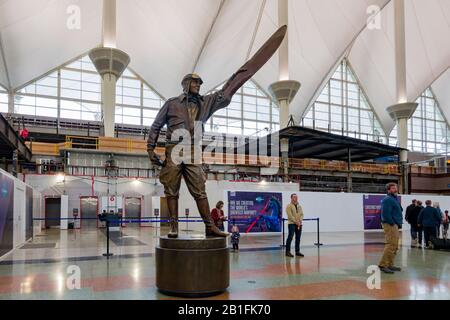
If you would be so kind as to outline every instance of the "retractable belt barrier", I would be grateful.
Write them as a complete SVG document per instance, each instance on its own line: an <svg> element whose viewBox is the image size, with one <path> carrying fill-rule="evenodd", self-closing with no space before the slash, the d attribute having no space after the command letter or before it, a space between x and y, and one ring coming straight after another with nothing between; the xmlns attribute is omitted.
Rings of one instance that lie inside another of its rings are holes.
<svg viewBox="0 0 450 320"><path fill-rule="evenodd" d="M314 245L320 248L324 244L320 242L320 218L310 218L308 219L303 219L303 221L316 221L316 225L317 227L316 231L317 235L317 240L315 244L314 242ZM285 218L283 218L282 221L283 221L282 226L282 243L281 247L284 248L286 247L285 243L285 222L289 220Z"/></svg>
<svg viewBox="0 0 450 320"><path fill-rule="evenodd" d="M107 252L102 255L108 258L113 255L109 250L110 230L110 224L115 224L121 226L124 224L143 223L168 223L171 221L168 219L160 219L153 217L127 218L113 218L109 217L97 218L90 218L75 217L71 218L34 218L33 221L61 221L68 220L72 221L95 220L99 220L102 222L106 222L106 226L107 232L106 231L107 241ZM320 242L320 218L311 218L302 220L305 222L312 221L316 221L317 229L317 241L313 244L318 247L323 246L323 243ZM199 217L185 217L176 221L181 222L189 222L202 223L205 221ZM285 222L289 220L285 218L279 220L282 222L282 243L280 247L285 248ZM245 223L249 224L254 222L254 219L232 219L232 224L241 223Z"/></svg>

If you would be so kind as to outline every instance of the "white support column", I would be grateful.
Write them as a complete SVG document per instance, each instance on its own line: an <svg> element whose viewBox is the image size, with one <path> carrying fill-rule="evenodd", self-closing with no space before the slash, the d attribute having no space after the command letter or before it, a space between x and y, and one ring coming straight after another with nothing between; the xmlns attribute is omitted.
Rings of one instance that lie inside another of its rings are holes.
<svg viewBox="0 0 450 320"><path fill-rule="evenodd" d="M102 42L104 47L112 48L116 48L117 44L116 39L116 0L103 0L103 25Z"/></svg>
<svg viewBox="0 0 450 320"><path fill-rule="evenodd" d="M104 129L104 133L105 137L114 137L115 129L115 114L116 92L116 83L117 79L114 74L105 74L102 78L102 98Z"/></svg>
<svg viewBox="0 0 450 320"><path fill-rule="evenodd" d="M290 79L289 74L289 27L287 33L278 51L279 59L279 81L284 81ZM288 0L278 0L278 12L279 26L288 25Z"/></svg>
<svg viewBox="0 0 450 320"><path fill-rule="evenodd" d="M130 62L130 57L124 52L116 49L116 17L117 15L116 0L103 0L103 20L102 39L103 47L94 49L88 54L102 78L102 109L104 128L104 136L109 137L114 137L115 129L116 86L116 83Z"/></svg>
<svg viewBox="0 0 450 320"><path fill-rule="evenodd" d="M407 152L408 144L408 131L407 122L416 110L418 104L408 103L407 88L406 55L405 21L405 4L404 0L394 0L395 48L396 74L396 91L397 105L389 108L388 111L393 119L397 122L399 147L406 150L402 150L400 156L400 162L406 163L408 156Z"/></svg>
<svg viewBox="0 0 450 320"><path fill-rule="evenodd" d="M290 115L290 104L294 98L301 86L299 82L290 79L289 68L289 10L288 12L289 4L289 0L278 0L278 12L279 26L288 25L288 29L287 34L282 43L278 51L279 59L279 81L274 83L269 87L269 91L273 97L277 100L280 110L280 130L284 129L288 126Z"/></svg>
<svg viewBox="0 0 450 320"><path fill-rule="evenodd" d="M404 0L394 0L395 50L396 74L396 92L397 104L387 108L387 110L391 117L397 124L397 128L399 147L403 149L400 152L400 160L402 174L401 189L402 193L407 193L408 191L407 165L408 159L408 121L414 113L417 108L417 103L408 103L407 86L406 53L405 13L405 4Z"/></svg>
<svg viewBox="0 0 450 320"><path fill-rule="evenodd" d="M394 0L395 16L395 50L396 72L396 82L397 102L398 104L407 102L407 89L406 56L406 50L405 27L405 9L404 0Z"/></svg>
<svg viewBox="0 0 450 320"><path fill-rule="evenodd" d="M12 91L8 91L8 112L9 114L13 114L14 112L14 92Z"/></svg>
<svg viewBox="0 0 450 320"><path fill-rule="evenodd" d="M288 100L279 100L280 118L280 128L283 129L287 127L288 125L290 112L289 111L289 105Z"/></svg>
<svg viewBox="0 0 450 320"><path fill-rule="evenodd" d="M398 130L398 137L399 147L405 149L409 148L408 147L408 119L406 118L400 118L397 120ZM407 162L407 154L406 152L402 152L400 162Z"/></svg>
<svg viewBox="0 0 450 320"><path fill-rule="evenodd" d="M397 104L403 104L407 102L407 84L406 61L406 50L405 27L405 7L404 0L394 0L395 18L395 44L396 78L396 84ZM412 116L413 112L404 115L396 114L395 117L397 121L398 129L398 134L399 148L408 149L408 132L407 121ZM401 156L400 162L407 162L407 151L405 150L401 152ZM413 105L409 106L413 108Z"/></svg>
<svg viewBox="0 0 450 320"><path fill-rule="evenodd" d="M280 140L280 149L282 157L282 165L284 176L284 182L289 182L289 139L288 139L285 138Z"/></svg>

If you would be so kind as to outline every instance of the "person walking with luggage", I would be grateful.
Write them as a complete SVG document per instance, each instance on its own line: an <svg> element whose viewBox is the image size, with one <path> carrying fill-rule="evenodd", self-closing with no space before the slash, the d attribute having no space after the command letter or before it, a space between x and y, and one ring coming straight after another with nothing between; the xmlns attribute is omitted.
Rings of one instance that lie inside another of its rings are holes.
<svg viewBox="0 0 450 320"><path fill-rule="evenodd" d="M434 247L431 242L437 238L437 224L441 222L441 217L437 210L432 205L432 200L426 200L426 206L419 215L418 220L418 224L423 227L425 239L425 244L427 249Z"/></svg>
<svg viewBox="0 0 450 320"><path fill-rule="evenodd" d="M300 242L302 231L303 222L304 216L302 208L298 202L298 196L295 194L291 194L291 203L287 206L286 211L288 219L288 232L289 230L288 237L286 243L286 257L294 257L290 251L291 249L291 244L295 233L295 252L296 256L301 257L305 257L300 251Z"/></svg>
<svg viewBox="0 0 450 320"><path fill-rule="evenodd" d="M447 209L444 214L443 221L442 220L443 228L443 238L444 240L448 238L448 232L450 221L449 212Z"/></svg>
<svg viewBox="0 0 450 320"><path fill-rule="evenodd" d="M384 233L385 231L385 246L383 255L379 264L379 267L381 271L387 274L392 274L396 271L401 271L401 268L395 266L394 261L398 250L400 233L399 230L402 226L403 222L403 216L402 214L403 210L398 199L398 187L396 183L390 183L386 185L387 195L381 202L381 217Z"/></svg>

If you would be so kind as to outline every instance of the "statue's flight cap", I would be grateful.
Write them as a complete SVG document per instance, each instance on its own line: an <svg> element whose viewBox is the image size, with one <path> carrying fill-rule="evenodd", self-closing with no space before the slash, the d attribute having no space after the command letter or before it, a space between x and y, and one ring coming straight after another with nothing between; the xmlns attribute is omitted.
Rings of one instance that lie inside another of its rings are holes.
<svg viewBox="0 0 450 320"><path fill-rule="evenodd" d="M187 82L187 81L191 81L195 80L200 82L200 84L203 84L203 81L199 75L194 73L192 73L187 75L183 78L182 83L183 84Z"/></svg>

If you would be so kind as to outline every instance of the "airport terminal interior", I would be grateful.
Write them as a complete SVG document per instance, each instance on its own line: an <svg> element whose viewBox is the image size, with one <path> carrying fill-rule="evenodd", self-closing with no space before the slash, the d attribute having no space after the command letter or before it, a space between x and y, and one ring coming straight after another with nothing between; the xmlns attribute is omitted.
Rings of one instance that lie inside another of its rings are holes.
<svg viewBox="0 0 450 320"><path fill-rule="evenodd" d="M450 0L172 0L0 0L0 300L166 300L191 298L231 300L450 300L450 241L446 241L449 223L450 187ZM401 213L401 221L389 222L387 201L397 199L389 210ZM440 214L434 227L425 226L428 215ZM196 141L197 147L187 152L181 141ZM198 162L190 164L185 156L195 149ZM393 264L383 265L386 252L395 256ZM393 240L390 228L394 228L398 239ZM177 135L179 129L193 138ZM177 164L173 158L174 154L183 158ZM300 234L300 248L295 246Z"/></svg>

